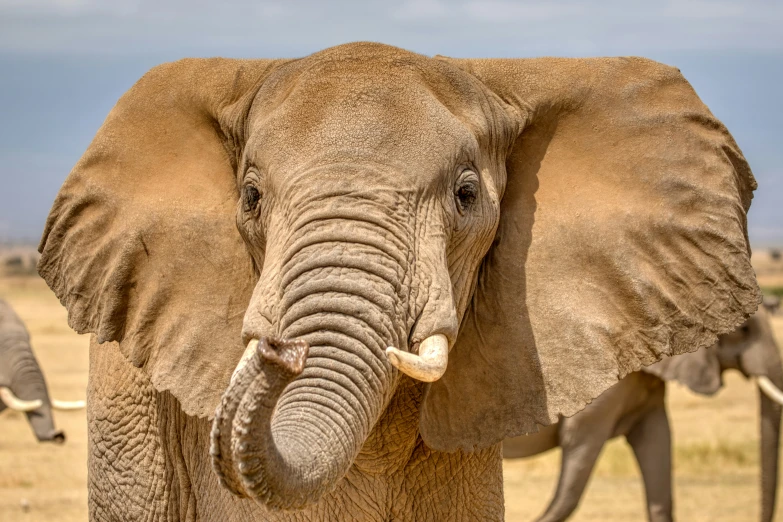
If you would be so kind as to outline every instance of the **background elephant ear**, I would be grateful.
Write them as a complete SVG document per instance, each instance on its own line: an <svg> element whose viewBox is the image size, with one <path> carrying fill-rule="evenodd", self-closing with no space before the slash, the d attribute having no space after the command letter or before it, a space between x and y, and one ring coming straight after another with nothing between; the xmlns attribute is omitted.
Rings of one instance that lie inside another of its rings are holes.
<svg viewBox="0 0 783 522"><path fill-rule="evenodd" d="M757 307L760 297L749 258L745 216L756 184L746 162L732 137L701 101L676 69L643 59L543 59L451 60L483 82L519 121L520 132L506 161L507 183L501 205L501 219L495 240L483 263L472 303L464 319L444 377L430 386L422 406L421 429L425 442L437 450L474 449L556 422L559 415L572 416L623 376L668 355L689 352L715 343L716 335L733 329Z"/></svg>
<svg viewBox="0 0 783 522"><path fill-rule="evenodd" d="M240 334L243 316L256 278L251 260L236 227L235 217L238 198L235 170L247 110L262 79L272 68L275 62L216 59L194 59L165 64L152 69L118 101L86 151L64 183L52 207L40 246L39 272L69 311L69 325L80 333L96 333L98 342L119 341L122 352L136 365L145 368L158 391L168 390L179 400L186 414L211 416L243 350Z"/></svg>
<svg viewBox="0 0 783 522"><path fill-rule="evenodd" d="M703 348L695 352L665 358L656 363L641 370L652 374L666 381L677 381L686 386L696 393L707 395L713 395L723 386L720 364L717 353L717 346Z"/></svg>

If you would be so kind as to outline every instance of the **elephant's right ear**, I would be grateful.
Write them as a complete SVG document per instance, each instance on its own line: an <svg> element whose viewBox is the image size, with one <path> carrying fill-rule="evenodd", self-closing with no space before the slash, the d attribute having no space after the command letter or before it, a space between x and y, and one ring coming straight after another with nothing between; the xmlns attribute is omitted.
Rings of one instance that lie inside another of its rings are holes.
<svg viewBox="0 0 783 522"><path fill-rule="evenodd" d="M279 62L262 60L190 59L159 66L147 73L117 103L60 190L47 221L41 244L38 270L68 310L69 323L78 333L95 333L99 342L119 341L121 350L134 364L145 369L157 390L169 390L180 402L186 414L211 416L243 350L240 334L243 316L256 278L252 261L238 232L235 219L238 194L235 167L244 137L244 121L258 86Z"/></svg>
<svg viewBox="0 0 783 522"><path fill-rule="evenodd" d="M714 395L722 386L722 380L721 369L716 346L708 348L703 348L695 352L665 358L657 363L642 369L642 371L652 374L666 381L678 381L696 393L707 395Z"/></svg>
<svg viewBox="0 0 783 522"><path fill-rule="evenodd" d="M560 416L571 416L627 374L668 356L693 351L715 343L717 335L731 331L756 309L761 297L750 260L745 218L756 183L745 160L726 128L712 115L677 69L639 58L566 59L561 58L452 60L488 88L489 95L518 125L505 162L506 178L496 238L483 262L474 294L442 378L430 385L422 405L421 430L425 444L442 451L481 448L557 421Z"/></svg>

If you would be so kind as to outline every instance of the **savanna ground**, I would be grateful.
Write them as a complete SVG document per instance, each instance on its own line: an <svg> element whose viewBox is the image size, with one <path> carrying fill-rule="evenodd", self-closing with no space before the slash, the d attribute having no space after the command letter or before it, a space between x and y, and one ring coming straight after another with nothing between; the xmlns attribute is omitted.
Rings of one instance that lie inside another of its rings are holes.
<svg viewBox="0 0 783 522"><path fill-rule="evenodd" d="M756 388L736 373L728 373L725 387L714 399L698 396L677 385L669 385L667 398L673 431L675 476L675 507L677 519L687 521L750 521L758 519L759 489L758 466L758 402ZM0 417L0 521L82 521L87 519L86 424L84 411L56 412L56 423L69 437L64 445L38 444L22 414L6 410ZM88 361L88 337L75 334L67 325L65 311L42 281L34 276L16 274L0 278L0 297L9 301L28 326L37 356L47 378L51 395L68 400L83 398L86 390ZM613 440L605 448L573 521L626 521L645 520L642 484L630 450L624 440ZM504 466L506 506L506 519L510 521L531 520L546 507L554 490L559 466L559 451L553 451L536 458L506 462ZM761 286L783 291L783 261L772 260L767 251L753 256ZM773 319L779 344L783 345L783 316L783 311ZM776 520L783 521L782 505Z"/></svg>

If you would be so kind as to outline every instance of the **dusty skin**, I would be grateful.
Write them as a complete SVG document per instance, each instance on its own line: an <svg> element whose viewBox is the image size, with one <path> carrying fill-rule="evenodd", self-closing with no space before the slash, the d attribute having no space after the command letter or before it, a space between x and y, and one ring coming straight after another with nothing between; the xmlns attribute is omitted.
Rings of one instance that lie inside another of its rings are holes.
<svg viewBox="0 0 783 522"><path fill-rule="evenodd" d="M737 327L757 306L761 298L750 262L745 217L756 182L729 131L712 115L677 69L641 58L541 59L454 59L425 56L378 43L358 42L329 48L297 60L185 59L155 67L123 95L59 190L42 235L38 271L69 311L69 324L76 332L91 334L89 390L89 507L91 520L335 520L339 521L503 520L501 440L577 412L624 375L664 356L695 350Z"/></svg>
<svg viewBox="0 0 783 522"><path fill-rule="evenodd" d="M678 520L697 521L744 521L758 519L757 399L755 387L734 372L730 372L724 389L714 399L698 396L677 385L670 386L668 401L674 435L675 483L675 512ZM56 412L56 422L69 434L65 446L38 444L22 414L7 411L0 415L3 435L0 441L0 513L4 522L81 521L87 520L86 460L87 454L85 411ZM35 350L48 379L50 390L59 395L76 398L84 396L87 383L88 355L88 337L75 334L67 325L65 312L41 279L30 277L0 278L0 294L11 302L30 329ZM629 447L622 439L615 439L606 446L573 521L644 521L644 506L641 481ZM506 521L528 521L540 514L550 500L557 478L560 452L553 451L539 457L504 463ZM783 279L783 262L777 268L764 256L753 256L763 286ZM779 344L783 345L783 313L772 318ZM23 499L29 503L28 511L23 511ZM783 510L778 509L778 520L783 520Z"/></svg>

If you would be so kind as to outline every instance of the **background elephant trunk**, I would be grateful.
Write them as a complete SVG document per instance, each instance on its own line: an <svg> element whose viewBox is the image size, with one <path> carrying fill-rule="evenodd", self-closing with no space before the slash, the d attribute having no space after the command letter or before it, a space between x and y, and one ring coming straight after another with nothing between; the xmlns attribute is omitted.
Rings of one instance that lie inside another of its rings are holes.
<svg viewBox="0 0 783 522"><path fill-rule="evenodd" d="M6 302L0 300L0 386L7 386L17 398L24 400L41 400L42 406L25 414L38 440L42 442L64 442L65 436L62 431L55 428L51 407L51 402L43 373L30 345L29 334L21 320ZM0 412L7 407L0 400Z"/></svg>
<svg viewBox="0 0 783 522"><path fill-rule="evenodd" d="M763 391L759 389L760 405L760 427L761 487L761 522L769 522L773 520L775 508L778 476L778 469L779 447L781 420L781 406L767 396ZM777 388L783 390L783 370L777 346L773 344L773 348L768 355L768 368L767 376Z"/></svg>
<svg viewBox="0 0 783 522"><path fill-rule="evenodd" d="M51 401L43 374L38 363L29 347L20 347L14 351L20 355L15 361L13 371L14 377L10 388L22 399L40 399L43 403L42 407L25 413L39 442L52 442L61 443L66 440L63 431L55 428L52 410Z"/></svg>
<svg viewBox="0 0 783 522"><path fill-rule="evenodd" d="M310 248L300 248L283 270L282 314L278 327L284 341L262 339L255 356L237 375L225 395L213 427L213 462L224 485L236 493L253 497L271 507L285 509L301 508L317 500L336 485L349 469L391 396L394 372L385 354L385 347L407 345L407 331L411 326L402 310L400 274L404 273L394 256L367 244L373 242L365 232L363 243L352 243L318 240L306 241Z"/></svg>

